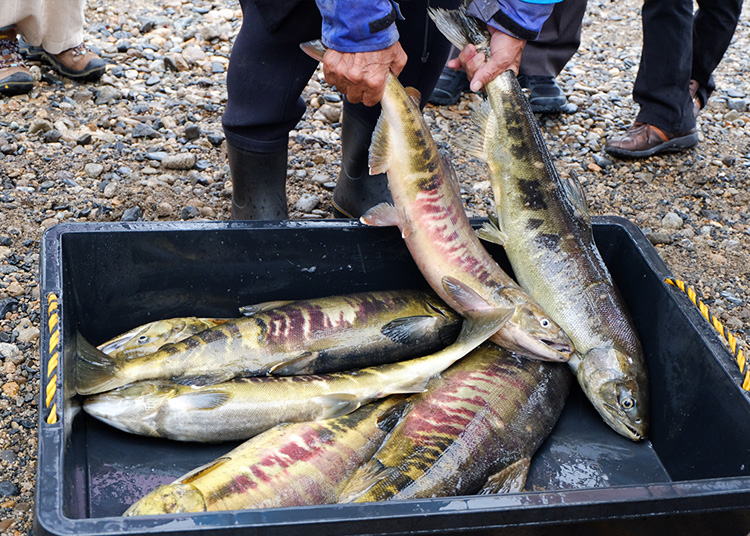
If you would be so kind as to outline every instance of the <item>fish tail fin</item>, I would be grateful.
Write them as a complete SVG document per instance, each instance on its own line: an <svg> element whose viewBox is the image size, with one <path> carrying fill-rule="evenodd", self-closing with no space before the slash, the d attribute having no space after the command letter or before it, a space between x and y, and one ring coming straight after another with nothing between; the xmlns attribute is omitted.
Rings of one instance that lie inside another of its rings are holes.
<svg viewBox="0 0 750 536"><path fill-rule="evenodd" d="M320 62L323 62L323 57L326 51L326 47L320 39L316 39L300 44L300 48L307 54L314 59Z"/></svg>
<svg viewBox="0 0 750 536"><path fill-rule="evenodd" d="M76 380L76 389L79 394L88 395L110 390L122 385L121 380L115 376L121 365L120 361L109 356L87 341L79 332L76 338L75 368Z"/></svg>
<svg viewBox="0 0 750 536"><path fill-rule="evenodd" d="M432 19L441 33L457 48L461 50L467 45L471 43L478 44L479 37L486 31L479 26L476 20L468 14L465 8L461 8L456 10L450 10L439 8L428 8L429 15Z"/></svg>

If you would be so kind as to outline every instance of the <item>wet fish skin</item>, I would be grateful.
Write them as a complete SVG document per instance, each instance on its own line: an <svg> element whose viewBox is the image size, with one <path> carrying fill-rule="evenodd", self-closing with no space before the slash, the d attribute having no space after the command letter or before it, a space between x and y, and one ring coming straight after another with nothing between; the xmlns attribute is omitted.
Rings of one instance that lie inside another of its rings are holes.
<svg viewBox="0 0 750 536"><path fill-rule="evenodd" d="M156 351L166 344L177 342L205 330L223 323L230 319L188 317L172 318L154 321L136 327L101 344L97 348L114 359L130 359L147 355Z"/></svg>
<svg viewBox="0 0 750 536"><path fill-rule="evenodd" d="M281 424L243 443L225 455L184 475L171 484L160 486L132 505L123 515L128 516L310 505L335 503L346 482L356 468L371 458L386 436L392 429L405 406L403 396L393 396L366 405L354 412L340 417L319 421Z"/></svg>
<svg viewBox="0 0 750 536"><path fill-rule="evenodd" d="M281 423L308 421L335 417L349 413L369 402L393 394L421 392L431 377L439 373L483 342L510 317L511 312L498 310L490 313L478 323L465 321L455 343L435 353L411 360L350 371L317 375L242 378L204 387L195 387L167 381L143 381L111 391L87 397L83 404L84 411L96 418L119 429L136 434L186 441L213 442L247 439Z"/></svg>
<svg viewBox="0 0 750 536"><path fill-rule="evenodd" d="M370 172L374 174L387 172L394 205L383 203L368 211L361 219L363 223L379 226L397 225L414 260L431 287L453 308L466 317L477 317L494 308L514 308L514 316L491 338L497 344L535 359L567 361L573 348L570 340L533 299L506 274L479 242L464 211L457 182L451 168L442 160L417 105L394 76L389 76L381 103L383 112L374 134L370 152Z"/></svg>
<svg viewBox="0 0 750 536"><path fill-rule="evenodd" d="M485 106L478 115L479 133L466 148L487 162L497 210L497 228L484 228L483 236L503 245L519 282L541 305L572 339L576 349L569 362L584 392L602 417L615 431L636 442L647 437L649 418L649 387L645 360L637 334L622 299L594 242L590 216L582 188L574 176L566 180L558 175L536 120L514 74L509 71L490 82L485 88L490 106ZM438 11L438 27L442 30L447 26L447 34L457 45L472 41L482 52L489 53L488 36L476 31L475 22L460 11L446 14ZM472 26L462 34L459 26L464 23Z"/></svg>
<svg viewBox="0 0 750 536"><path fill-rule="evenodd" d="M355 472L342 493L341 502L365 502L515 491L520 491L524 485L531 457L552 429L562 411L572 379L568 366L531 360L514 355L490 343L480 347L437 377L431 379L426 392L408 397L409 409L371 460Z"/></svg>
<svg viewBox="0 0 750 536"><path fill-rule="evenodd" d="M106 391L138 381L162 379L205 385L224 381L242 375L317 373L363 367L423 355L450 344L457 335L463 319L431 292L412 290L368 292L298 301L231 320L180 341L162 347L150 354L132 359L111 358L79 337L76 364L76 389L81 394L87 395Z"/></svg>

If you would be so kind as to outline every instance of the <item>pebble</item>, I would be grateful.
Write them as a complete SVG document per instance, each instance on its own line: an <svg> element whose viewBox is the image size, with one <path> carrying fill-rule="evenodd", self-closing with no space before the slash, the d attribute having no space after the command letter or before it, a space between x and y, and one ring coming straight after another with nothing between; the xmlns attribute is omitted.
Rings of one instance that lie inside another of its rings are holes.
<svg viewBox="0 0 750 536"><path fill-rule="evenodd" d="M87 177L91 179L95 179L99 177L103 173L104 169L104 165L97 163L89 163L84 166L84 171Z"/></svg>
<svg viewBox="0 0 750 536"><path fill-rule="evenodd" d="M100 105L109 104L117 101L121 99L122 95L120 91L111 86L103 85L98 90L96 93L96 96L94 100L95 104Z"/></svg>
<svg viewBox="0 0 750 536"><path fill-rule="evenodd" d="M142 217L142 212L139 206L135 206L137 207L132 207L125 210L121 218L121 221L126 222L132 222L140 220Z"/></svg>
<svg viewBox="0 0 750 536"><path fill-rule="evenodd" d="M306 213L311 213L321 202L319 196L313 194L305 193L300 198L295 205L295 210Z"/></svg>
<svg viewBox="0 0 750 536"><path fill-rule="evenodd" d="M19 348L14 344L0 342L0 358L7 360L13 364L17 364L23 361L23 355Z"/></svg>
<svg viewBox="0 0 750 536"><path fill-rule="evenodd" d="M15 496L19 495L19 491L17 487L12 482L6 481L0 481L0 497L4 497Z"/></svg>
<svg viewBox="0 0 750 536"><path fill-rule="evenodd" d="M190 153L178 153L180 154L166 155L161 161L162 166L167 169L180 170L188 170L193 168L196 163L196 158L194 154Z"/></svg>
<svg viewBox="0 0 750 536"><path fill-rule="evenodd" d="M666 229L673 230L680 229L684 223L682 218L677 214L673 212L669 212L663 217L661 221L662 227Z"/></svg>

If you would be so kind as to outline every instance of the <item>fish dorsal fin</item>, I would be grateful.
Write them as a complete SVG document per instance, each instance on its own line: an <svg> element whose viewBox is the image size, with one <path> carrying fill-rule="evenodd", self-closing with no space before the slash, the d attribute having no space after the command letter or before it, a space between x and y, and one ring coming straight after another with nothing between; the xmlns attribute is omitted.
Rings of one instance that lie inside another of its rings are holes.
<svg viewBox="0 0 750 536"><path fill-rule="evenodd" d="M314 352L306 351L295 357L288 359L273 365L268 371L268 375L287 376L312 373L309 367L319 358L319 352Z"/></svg>
<svg viewBox="0 0 750 536"><path fill-rule="evenodd" d="M246 305L239 308L240 313L245 316L250 316L271 310L293 302L295 300L276 300L274 301L268 301L250 305Z"/></svg>
<svg viewBox="0 0 750 536"><path fill-rule="evenodd" d="M231 398L229 394L223 391L212 389L206 389L199 391L185 393L174 398L169 401L169 405L178 409L189 411L190 410L213 410L218 408L227 403Z"/></svg>
<svg viewBox="0 0 750 536"><path fill-rule="evenodd" d="M375 175L387 172L389 165L389 138L388 134L389 126L384 114L382 112L373 132L369 152L369 174Z"/></svg>
<svg viewBox="0 0 750 536"><path fill-rule="evenodd" d="M524 488L528 474L530 463L530 458L522 458L489 477L487 482L479 492L479 494L490 494L520 492Z"/></svg>
<svg viewBox="0 0 750 536"><path fill-rule="evenodd" d="M471 114L471 120L468 127L465 132L457 137L456 144L459 148L471 156L485 162L489 159L490 142L492 137L496 135L497 127L497 121L489 101L485 99Z"/></svg>
<svg viewBox="0 0 750 536"><path fill-rule="evenodd" d="M405 88L405 92L411 101L417 108L421 108L421 95L420 91L415 88L410 86Z"/></svg>
<svg viewBox="0 0 750 536"><path fill-rule="evenodd" d="M224 456L216 459L191 471L176 481L175 483L189 484L212 472L232 459L228 456Z"/></svg>
<svg viewBox="0 0 750 536"><path fill-rule="evenodd" d="M180 385L187 385L195 387L200 387L212 385L225 382L230 380L236 376L236 374L229 372L218 372L214 373L209 373L201 375L185 375L172 378L172 381Z"/></svg>
<svg viewBox="0 0 750 536"><path fill-rule="evenodd" d="M435 317L425 315L423 316L415 316L400 318L392 321L381 328L381 333L392 341L407 345L413 344L417 343L434 330L436 322Z"/></svg>
<svg viewBox="0 0 750 536"><path fill-rule="evenodd" d="M379 227L399 226L401 223L398 211L393 204L386 202L382 202L368 210L360 217L360 221L367 225Z"/></svg>
<svg viewBox="0 0 750 536"><path fill-rule="evenodd" d="M494 309L485 299L463 282L451 276L445 276L442 280L442 284L444 289L454 300L462 305L462 307L469 311L480 311Z"/></svg>
<svg viewBox="0 0 750 536"><path fill-rule="evenodd" d="M591 226L591 218L587 202L585 197L585 193L575 172L571 170L567 179L561 177L560 179L566 196L576 213L575 216L585 222L587 226Z"/></svg>

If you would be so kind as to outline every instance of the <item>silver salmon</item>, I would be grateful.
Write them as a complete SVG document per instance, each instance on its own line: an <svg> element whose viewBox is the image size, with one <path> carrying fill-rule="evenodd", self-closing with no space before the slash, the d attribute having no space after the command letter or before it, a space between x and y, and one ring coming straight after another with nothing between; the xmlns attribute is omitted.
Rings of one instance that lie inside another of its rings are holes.
<svg viewBox="0 0 750 536"><path fill-rule="evenodd" d="M348 415L320 421L281 424L245 442L231 451L206 465L192 471L169 484L160 486L132 505L123 515L128 516L310 505L336 503L343 487L353 472L362 464L369 460L398 420L404 405L403 397L391 396L363 407Z"/></svg>
<svg viewBox="0 0 750 536"><path fill-rule="evenodd" d="M532 456L551 431L563 409L572 379L568 366L530 360L516 356L492 344L485 344L430 381L425 392L409 397L405 414L372 459L354 473L342 493L341 502L363 502L519 491L523 489Z"/></svg>
<svg viewBox="0 0 750 536"><path fill-rule="evenodd" d="M519 282L566 332L577 349L569 361L585 394L605 421L621 435L637 441L647 437L649 418L649 389L646 364L637 334L622 299L594 242L589 211L582 188L573 175L565 181L557 172L535 118L514 74L508 71L486 85L489 104L480 111L477 118L479 133L469 143L471 152L487 162L496 206L496 227L488 226L481 231L483 237L503 245ZM488 54L488 35L477 30L476 22L461 11L448 13L435 10L440 30L448 27L447 34L457 47L471 40L478 48Z"/></svg>
<svg viewBox="0 0 750 536"><path fill-rule="evenodd" d="M378 226L398 226L412 257L429 284L448 305L466 317L479 318L486 312L496 308L514 310L513 316L491 339L499 345L536 359L566 362L573 349L571 341L532 298L508 276L484 248L475 234L463 208L455 176L442 159L417 104L394 76L389 75L381 103L382 113L372 139L369 164L371 174L387 173L389 186L395 205L385 203L375 206L360 218L363 223ZM321 58L320 50L309 43L302 46L311 56Z"/></svg>
<svg viewBox="0 0 750 536"><path fill-rule="evenodd" d="M457 341L441 351L416 359L345 372L316 375L243 378L204 387L194 387L166 381L143 381L111 391L87 397L82 408L92 416L119 429L137 434L186 441L214 442L247 439L281 423L311 421L344 415L371 401L393 394L421 392L430 378L461 358L492 335L511 316L511 311L497 310L486 316L481 323L464 322Z"/></svg>
<svg viewBox="0 0 750 536"><path fill-rule="evenodd" d="M85 395L103 392L138 381L166 379L196 385L219 383L238 376L272 374L281 375L325 372L358 368L420 356L446 346L456 339L462 318L431 292L417 291L378 291L297 301L226 322L175 343L163 346L153 353L131 359L113 358L96 349L80 337L78 342L76 370L78 392Z"/></svg>

